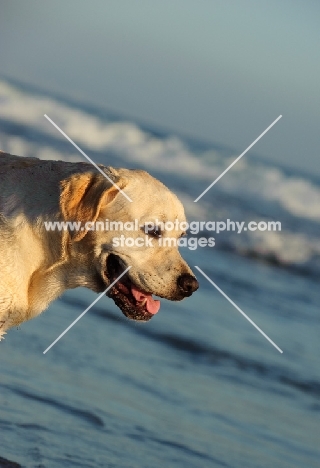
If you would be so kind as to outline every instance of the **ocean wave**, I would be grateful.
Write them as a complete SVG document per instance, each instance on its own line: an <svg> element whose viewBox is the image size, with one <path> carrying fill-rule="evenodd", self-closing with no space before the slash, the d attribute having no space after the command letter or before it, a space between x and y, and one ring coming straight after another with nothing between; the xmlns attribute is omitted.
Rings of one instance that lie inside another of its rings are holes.
<svg viewBox="0 0 320 468"><path fill-rule="evenodd" d="M174 134L161 135L144 129L136 122L115 120L83 108L43 94L30 93L2 79L0 83L0 120L7 123L2 130L0 121L0 149L13 154L38 157L42 159L57 159L69 161L83 161L82 157L70 143L43 117L45 113L89 155L94 154L98 163L144 168L159 177L177 193L184 203L189 219L206 220L241 219L245 221L274 219L282 221L283 229L279 232L248 232L244 234L225 233L217 239L216 245L228 246L240 254L275 260L280 264L287 265L293 264L300 265L317 264L320 254L320 245L317 234L320 220L320 185L303 175L290 175L279 167L254 160L247 154L196 204L193 200L233 162L237 154L226 156L226 152L213 149L201 150L195 145Z"/></svg>
<svg viewBox="0 0 320 468"><path fill-rule="evenodd" d="M80 408L75 407L62 402L54 398L44 397L32 391L29 391L24 389L20 389L16 387L10 387L10 391L28 400L32 400L47 406L51 406L56 409L60 411L66 412L73 416L82 420L95 427L103 428L105 425L101 417L91 411Z"/></svg>
<svg viewBox="0 0 320 468"><path fill-rule="evenodd" d="M286 265L294 264L299 265L305 264L315 258L320 256L320 243L317 238L313 238L303 234L291 232L265 232L255 231L243 236L238 236L233 243L235 250L243 254L247 253L251 254L255 253L257 257L273 258L281 264Z"/></svg>

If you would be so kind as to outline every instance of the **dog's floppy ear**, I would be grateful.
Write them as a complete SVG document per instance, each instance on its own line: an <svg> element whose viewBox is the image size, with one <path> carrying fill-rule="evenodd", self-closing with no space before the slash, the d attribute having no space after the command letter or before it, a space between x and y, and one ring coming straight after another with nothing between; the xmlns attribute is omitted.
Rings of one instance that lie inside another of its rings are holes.
<svg viewBox="0 0 320 468"><path fill-rule="evenodd" d="M88 233L84 226L86 222L95 222L98 217L102 204L109 204L117 195L120 191L101 174L84 173L76 174L61 182L60 207L64 221L69 222L81 222L80 230L69 230L72 241L79 241ZM116 179L115 182L120 189L124 188L126 184L126 180L116 177L117 173L113 168L110 175L112 179Z"/></svg>

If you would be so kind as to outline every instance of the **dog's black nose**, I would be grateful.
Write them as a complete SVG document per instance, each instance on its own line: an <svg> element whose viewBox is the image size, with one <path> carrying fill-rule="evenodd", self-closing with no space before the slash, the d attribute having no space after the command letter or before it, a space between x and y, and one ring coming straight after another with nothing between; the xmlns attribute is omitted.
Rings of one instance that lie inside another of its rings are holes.
<svg viewBox="0 0 320 468"><path fill-rule="evenodd" d="M196 278L190 274L181 274L183 275L179 276L177 282L179 287L182 291L185 296L191 296L193 292L194 292L198 289L199 285L199 284Z"/></svg>

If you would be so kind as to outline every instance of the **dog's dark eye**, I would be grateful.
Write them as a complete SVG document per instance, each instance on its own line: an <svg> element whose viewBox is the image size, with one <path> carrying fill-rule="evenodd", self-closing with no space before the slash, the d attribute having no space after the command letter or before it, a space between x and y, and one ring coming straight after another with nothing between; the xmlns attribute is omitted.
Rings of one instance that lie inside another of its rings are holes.
<svg viewBox="0 0 320 468"><path fill-rule="evenodd" d="M150 227L146 225L142 228L145 234L146 234L152 237L157 238L161 237L161 231L160 227L156 226L152 227Z"/></svg>

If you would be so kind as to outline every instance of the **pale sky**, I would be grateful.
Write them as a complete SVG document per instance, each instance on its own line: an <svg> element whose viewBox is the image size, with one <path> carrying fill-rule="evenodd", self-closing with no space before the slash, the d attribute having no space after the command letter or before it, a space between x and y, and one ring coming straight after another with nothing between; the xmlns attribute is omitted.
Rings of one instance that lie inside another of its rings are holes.
<svg viewBox="0 0 320 468"><path fill-rule="evenodd" d="M255 147L254 153L290 166L301 168L310 173L320 174L319 135L320 113L320 1L274 0L263 1L251 0L109 0L57 0L53 2L37 0L0 0L0 73L71 96L80 98L163 127L234 148L242 152L279 114L284 116Z"/></svg>

